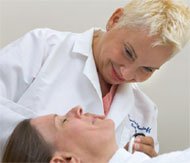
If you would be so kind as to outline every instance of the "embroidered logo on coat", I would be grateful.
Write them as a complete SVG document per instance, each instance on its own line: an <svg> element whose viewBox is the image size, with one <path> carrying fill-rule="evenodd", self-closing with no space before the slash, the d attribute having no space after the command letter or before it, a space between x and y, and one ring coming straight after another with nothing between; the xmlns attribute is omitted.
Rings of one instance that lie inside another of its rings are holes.
<svg viewBox="0 0 190 163"><path fill-rule="evenodd" d="M139 122L135 122L137 121L131 119L129 114L128 116L129 120L131 123L131 127L133 127L135 131L136 134L138 130L143 131L147 132L145 133L150 133L151 129L150 127L143 127L145 126L141 127L140 126L138 123Z"/></svg>

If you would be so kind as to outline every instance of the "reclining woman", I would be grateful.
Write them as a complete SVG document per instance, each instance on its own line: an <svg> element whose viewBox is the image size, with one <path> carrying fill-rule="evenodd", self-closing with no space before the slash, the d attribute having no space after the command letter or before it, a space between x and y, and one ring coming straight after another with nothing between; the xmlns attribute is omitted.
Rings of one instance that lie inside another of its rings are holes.
<svg viewBox="0 0 190 163"><path fill-rule="evenodd" d="M81 106L77 106L69 111L66 115L62 116L55 114L51 114L44 116L39 117L32 119L26 119L19 123L15 129L10 137L4 152L2 162L48 162L52 163L63 162L68 162L72 163L77 162L89 163L90 162L96 163L117 162L121 162L130 163L138 161L139 163L144 160L148 160L151 161L150 157L140 152L135 152L133 156L124 149L118 149L116 142L114 130L114 122L110 119L104 119L105 117L87 113L83 115ZM186 152L190 153L190 149ZM186 159L190 159L189 157Z"/></svg>
<svg viewBox="0 0 190 163"><path fill-rule="evenodd" d="M105 116L98 116L91 114L82 114L82 109L77 106L70 111L64 116L53 114L32 119L27 119L18 124L11 136L7 145L3 158L2 162L68 162L108 162L108 161L117 149L114 132L114 124L112 120L108 119L103 120Z"/></svg>

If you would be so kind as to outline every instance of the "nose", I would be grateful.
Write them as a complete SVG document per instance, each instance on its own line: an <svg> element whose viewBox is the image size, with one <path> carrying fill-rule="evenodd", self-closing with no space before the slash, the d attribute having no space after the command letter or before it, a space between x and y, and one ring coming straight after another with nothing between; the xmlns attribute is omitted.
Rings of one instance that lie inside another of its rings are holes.
<svg viewBox="0 0 190 163"><path fill-rule="evenodd" d="M123 78L127 81L132 80L136 79L135 78L135 71L129 68L127 68L123 66L122 67L121 65L120 70L122 77Z"/></svg>
<svg viewBox="0 0 190 163"><path fill-rule="evenodd" d="M76 106L70 110L67 114L67 116L72 117L81 118L83 114L82 107L80 106Z"/></svg>

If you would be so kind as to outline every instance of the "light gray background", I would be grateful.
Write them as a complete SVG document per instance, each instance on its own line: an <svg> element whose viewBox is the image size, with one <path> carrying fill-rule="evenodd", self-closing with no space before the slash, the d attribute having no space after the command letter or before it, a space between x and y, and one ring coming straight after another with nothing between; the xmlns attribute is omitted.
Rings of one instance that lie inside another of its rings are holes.
<svg viewBox="0 0 190 163"><path fill-rule="evenodd" d="M105 28L106 23L112 13L119 7L121 7L130 0L0 0L0 47L2 47L14 40L22 36L27 32L35 28L40 28L47 27L62 31L82 32L94 26ZM190 146L190 72L190 48L189 42L185 49L169 62L163 66L159 72L155 73L151 79L139 85L153 101L157 104L159 109L158 126L158 136L160 144L160 153L183 149ZM190 4L188 0L187 3Z"/></svg>

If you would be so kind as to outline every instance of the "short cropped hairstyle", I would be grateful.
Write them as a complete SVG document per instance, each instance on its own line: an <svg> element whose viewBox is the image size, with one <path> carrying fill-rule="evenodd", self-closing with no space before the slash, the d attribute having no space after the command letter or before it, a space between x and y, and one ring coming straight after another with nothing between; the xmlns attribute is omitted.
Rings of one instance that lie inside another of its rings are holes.
<svg viewBox="0 0 190 163"><path fill-rule="evenodd" d="M142 27L149 30L149 34L150 36L155 35L159 36L160 39L155 42L154 42L152 46L163 45L169 45L173 47L173 53L175 54L186 44L190 37L190 10L188 6L182 1L184 0L131 0L131 2L129 3L124 7L123 14L115 28L126 26L130 28L141 27Z"/></svg>

